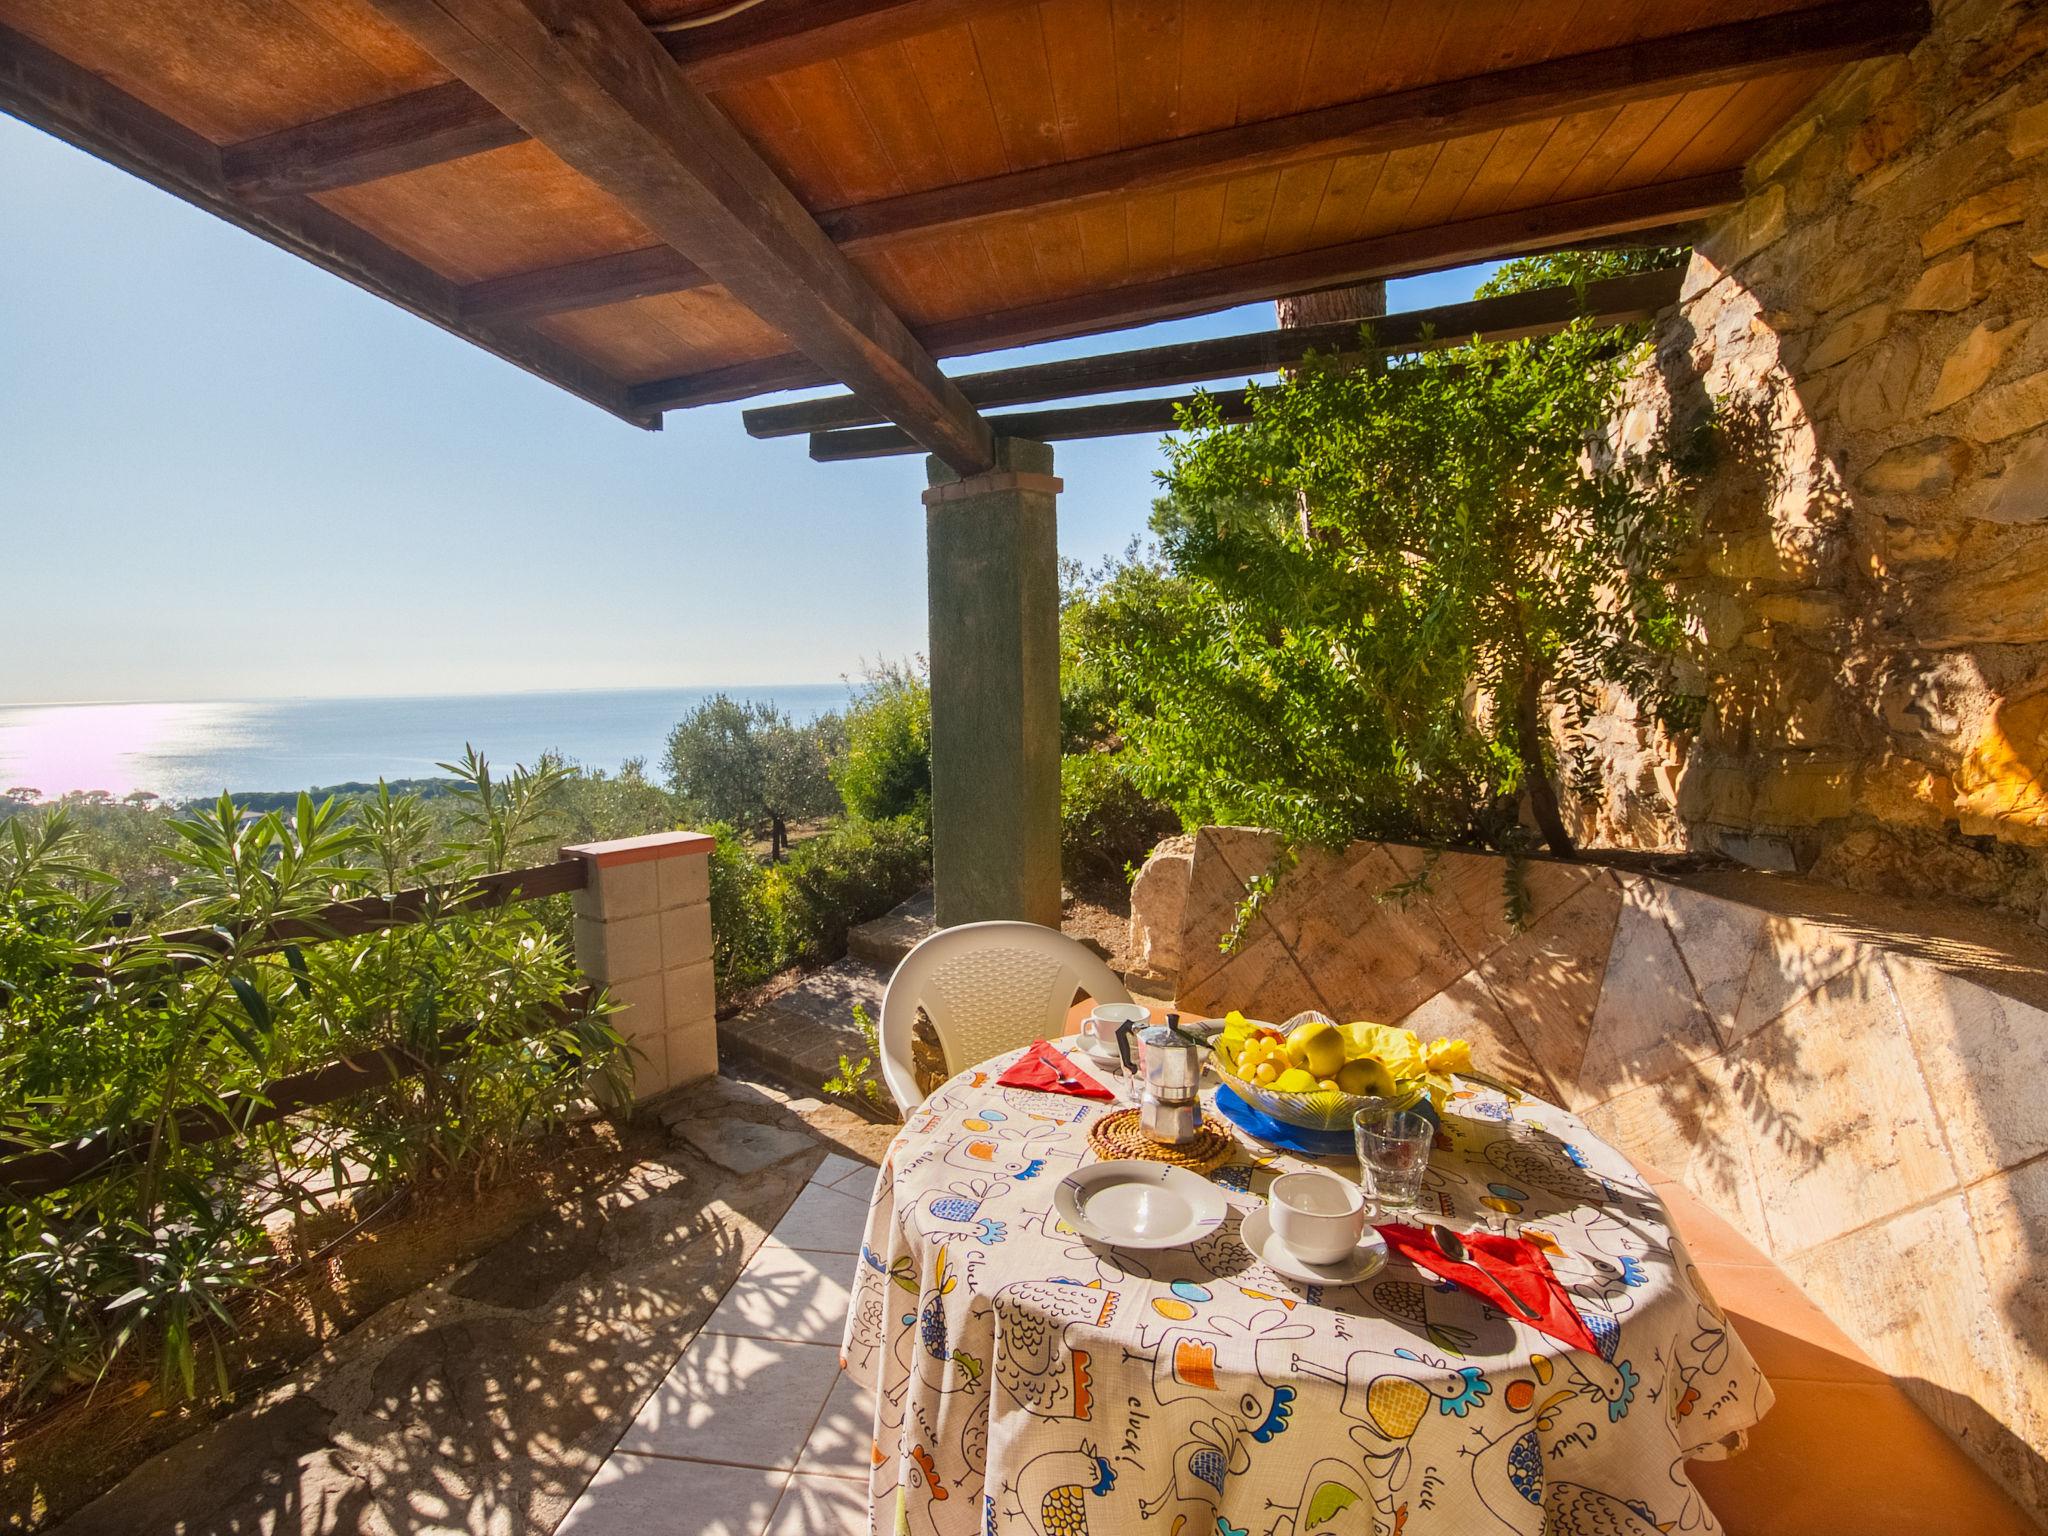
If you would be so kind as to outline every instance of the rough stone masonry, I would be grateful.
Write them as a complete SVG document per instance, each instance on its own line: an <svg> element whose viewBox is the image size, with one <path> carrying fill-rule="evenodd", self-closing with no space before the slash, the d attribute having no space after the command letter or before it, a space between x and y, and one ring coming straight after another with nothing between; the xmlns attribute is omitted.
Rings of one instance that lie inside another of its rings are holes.
<svg viewBox="0 0 2048 1536"><path fill-rule="evenodd" d="M1850 68L1751 162L1751 194L1697 246L1678 307L1665 318L1617 427L1626 440L1715 415L1719 447L1699 507L1703 535L1680 580L1694 607L1703 720L1688 732L1664 732L1614 695L1588 734L1604 785L1577 807L1582 837L1619 846L1702 849L1862 888L1989 901L2048 926L2048 9L1996 0L1938 0L1932 34L1908 56Z"/></svg>

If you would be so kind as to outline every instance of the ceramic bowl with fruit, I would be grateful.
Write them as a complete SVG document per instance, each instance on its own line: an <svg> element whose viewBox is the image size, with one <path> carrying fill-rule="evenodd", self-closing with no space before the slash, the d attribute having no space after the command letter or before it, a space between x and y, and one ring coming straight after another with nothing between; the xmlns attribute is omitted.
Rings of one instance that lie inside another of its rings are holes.
<svg viewBox="0 0 2048 1536"><path fill-rule="evenodd" d="M1389 1101L1401 1108L1428 1106L1433 1119L1450 1091L1452 1073L1470 1072L1470 1050L1464 1041L1444 1039L1425 1044L1411 1030L1363 1022L1340 1025L1321 1013L1305 1012L1278 1026L1252 1021L1235 1012L1229 1014L1212 1050L1212 1063L1219 1076L1247 1105L1283 1123L1312 1131L1349 1133L1353 1116L1368 1104Z"/></svg>

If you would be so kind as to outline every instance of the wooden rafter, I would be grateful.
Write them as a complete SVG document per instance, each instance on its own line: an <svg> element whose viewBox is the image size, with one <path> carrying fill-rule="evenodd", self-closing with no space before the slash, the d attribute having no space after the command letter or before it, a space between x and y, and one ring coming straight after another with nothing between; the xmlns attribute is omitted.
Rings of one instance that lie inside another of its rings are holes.
<svg viewBox="0 0 2048 1536"><path fill-rule="evenodd" d="M1177 429L1179 411L1198 397L1189 395L1118 401L1041 410L1008 412L986 418L997 434L1047 442L1120 436L1162 434ZM815 432L809 437L809 456L822 463L902 455L914 452L917 447L898 427L883 425ZM1253 419L1247 389L1208 391L1222 423L1240 423Z"/></svg>
<svg viewBox="0 0 2048 1536"><path fill-rule="evenodd" d="M460 79L247 140L223 150L223 167L229 189L242 195L271 196L328 191L523 142L527 131ZM1018 0L768 0L713 27L664 32L661 41L700 90L716 90L920 33Z"/></svg>
<svg viewBox="0 0 2048 1536"><path fill-rule="evenodd" d="M1360 321L1349 321L1278 329L1028 365L956 377L955 382L977 408L1026 404L1120 391L1260 375L1302 362L1309 354L1360 357ZM1648 318L1678 299L1683 270L1673 267L1592 282L1582 290L1566 287L1527 291L1385 316L1370 321L1374 354L1385 355L1481 340L1510 340L1553 333L1582 318L1613 325ZM749 410L742 415L747 432L759 438L868 426L882 419L856 395L843 394Z"/></svg>
<svg viewBox="0 0 2048 1536"><path fill-rule="evenodd" d="M1474 262L1555 250L1634 231L1663 232L1730 207L1742 198L1741 172L1725 171L1275 257L1117 287L923 328L918 337L939 356L985 351L1175 318L1368 279L1401 277ZM786 355L635 386L631 398L647 409L671 409L829 382L822 372Z"/></svg>
<svg viewBox="0 0 2048 1536"><path fill-rule="evenodd" d="M1832 3L1404 90L1329 107L818 213L819 226L848 250L884 246L1007 216L1079 211L1142 191L1174 190L1310 160L1382 152L1801 69L1825 67L1906 49L1924 35L1930 22L1925 0L1836 0ZM469 312L482 318L521 318L700 287L710 281L701 270L665 251L634 250L473 284L464 299Z"/></svg>
<svg viewBox="0 0 2048 1536"><path fill-rule="evenodd" d="M660 414L633 407L622 384L584 358L522 325L478 322L462 314L459 285L381 242L308 197L285 197L254 206L234 196L225 183L219 148L196 133L13 29L0 25L0 109L121 168L473 343L521 368L643 428L658 428Z"/></svg>
<svg viewBox="0 0 2048 1536"><path fill-rule="evenodd" d="M815 364L865 396L916 439L962 473L977 473L993 463L992 436L973 408L941 374L936 363L745 139L688 79L624 0L373 0L374 4L454 74L796 343Z"/></svg>

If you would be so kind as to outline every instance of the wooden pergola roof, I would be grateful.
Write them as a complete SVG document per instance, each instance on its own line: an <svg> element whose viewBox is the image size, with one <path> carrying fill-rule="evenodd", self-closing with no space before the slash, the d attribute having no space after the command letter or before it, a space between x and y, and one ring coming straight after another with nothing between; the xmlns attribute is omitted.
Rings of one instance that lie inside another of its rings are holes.
<svg viewBox="0 0 2048 1536"><path fill-rule="evenodd" d="M968 472L989 462L990 427L933 359L1184 315L1289 293L1688 225L1737 199L1743 162L1845 62L1910 47L1928 23L1917 0L795 0L0 0L0 106L316 262L643 427L667 409L838 379L914 441Z"/></svg>

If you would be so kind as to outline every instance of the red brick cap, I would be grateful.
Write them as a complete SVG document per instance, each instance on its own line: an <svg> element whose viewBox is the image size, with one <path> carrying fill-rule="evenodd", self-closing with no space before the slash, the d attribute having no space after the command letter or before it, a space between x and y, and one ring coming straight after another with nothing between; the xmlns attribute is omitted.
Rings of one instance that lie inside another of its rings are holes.
<svg viewBox="0 0 2048 1536"><path fill-rule="evenodd" d="M710 834L688 831L677 831L568 846L561 848L562 858L580 857L601 869L640 862L692 855L707 855L715 845L715 840Z"/></svg>

